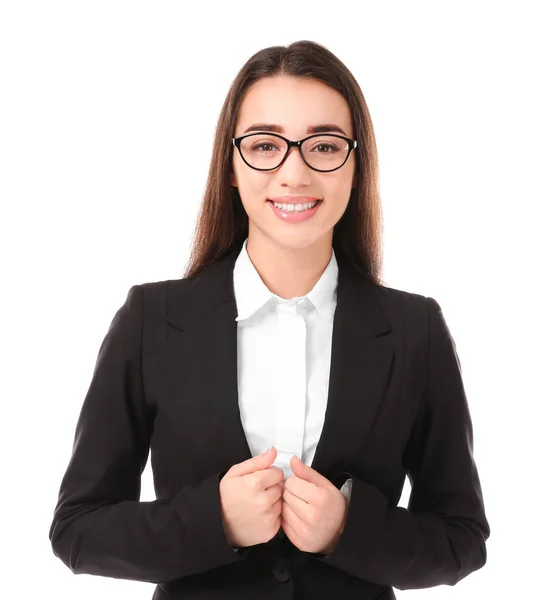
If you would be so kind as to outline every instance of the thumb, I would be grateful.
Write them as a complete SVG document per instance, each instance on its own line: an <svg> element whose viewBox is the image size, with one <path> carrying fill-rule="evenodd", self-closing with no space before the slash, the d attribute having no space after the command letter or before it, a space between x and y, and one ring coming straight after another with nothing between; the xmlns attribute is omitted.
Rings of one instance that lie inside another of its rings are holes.
<svg viewBox="0 0 550 600"><path fill-rule="evenodd" d="M274 461L277 455L277 451L275 447L272 446L266 453L259 454L241 463L239 463L231 467L227 474L229 477L246 475L256 471L268 468Z"/></svg>
<svg viewBox="0 0 550 600"><path fill-rule="evenodd" d="M316 485L320 487L329 489L334 487L330 480L326 478L316 470L305 464L296 456L293 456L290 461L290 465L294 473L300 478Z"/></svg>

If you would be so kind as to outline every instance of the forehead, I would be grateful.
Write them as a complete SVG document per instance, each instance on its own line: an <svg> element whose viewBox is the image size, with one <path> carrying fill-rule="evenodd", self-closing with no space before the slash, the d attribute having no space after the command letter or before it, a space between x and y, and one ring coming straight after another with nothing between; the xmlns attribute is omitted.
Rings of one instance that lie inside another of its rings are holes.
<svg viewBox="0 0 550 600"><path fill-rule="evenodd" d="M338 125L350 135L352 134L352 118L347 102L336 90L317 80L311 79L299 79L286 76L262 78L252 85L247 91L241 104L237 120L237 130L241 131L253 123L258 122L277 124L283 127L286 133L302 133L308 126L320 123L333 123Z"/></svg>

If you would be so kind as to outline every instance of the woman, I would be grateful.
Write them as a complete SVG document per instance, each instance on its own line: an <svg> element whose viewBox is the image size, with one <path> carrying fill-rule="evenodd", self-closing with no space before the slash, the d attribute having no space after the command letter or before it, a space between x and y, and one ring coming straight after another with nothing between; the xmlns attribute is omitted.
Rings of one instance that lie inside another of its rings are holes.
<svg viewBox="0 0 550 600"><path fill-rule="evenodd" d="M184 278L134 285L113 320L100 348L93 377L78 421L71 460L64 476L49 535L55 554L74 572L158 583L153 599L184 598L299 598L396 598L393 590L452 585L484 565L489 528L473 452L472 426L455 344L435 299L386 287L381 280L381 213L377 182L377 155L373 127L363 95L351 72L325 47L303 40L286 47L269 47L252 56L235 78L220 114L208 180L189 266ZM140 478L150 451L157 501L139 502ZM397 506L406 475L412 484L408 509Z"/></svg>

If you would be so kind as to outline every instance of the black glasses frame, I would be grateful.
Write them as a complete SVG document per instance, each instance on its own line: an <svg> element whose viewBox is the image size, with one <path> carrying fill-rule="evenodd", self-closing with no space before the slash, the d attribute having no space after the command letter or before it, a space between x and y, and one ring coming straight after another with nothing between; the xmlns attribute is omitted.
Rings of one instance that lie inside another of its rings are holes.
<svg viewBox="0 0 550 600"><path fill-rule="evenodd" d="M237 148L242 159L250 168L259 171L271 171L280 167L284 162L288 156L292 147L297 146L301 156L306 165L313 170L320 172L332 172L343 167L347 161L351 153L357 146L357 141L338 134L326 133L328 134L313 134L307 137L297 141L292 141L279 134L268 132L255 132L232 139L232 144ZM302 144L311 138L324 136L328 135L342 139L349 143L348 153L342 165L333 169L326 170L314 168L309 164L304 156L302 149ZM248 163L244 157L240 146L243 139L252 136L258 136L260 135L267 135L277 137L283 140L287 143L287 151L279 164L269 169L262 169L255 167Z"/></svg>

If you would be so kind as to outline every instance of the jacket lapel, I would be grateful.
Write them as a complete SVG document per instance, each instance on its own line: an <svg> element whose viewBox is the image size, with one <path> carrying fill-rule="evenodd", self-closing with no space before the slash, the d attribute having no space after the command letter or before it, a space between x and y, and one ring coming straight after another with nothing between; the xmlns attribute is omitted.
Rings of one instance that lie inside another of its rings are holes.
<svg viewBox="0 0 550 600"><path fill-rule="evenodd" d="M336 306L334 320L329 388L324 427L311 466L334 483L335 479L365 442L384 395L394 356L393 350L384 335L392 330L382 311L374 285L361 276L340 258ZM174 357L174 365L194 365L185 376L176 380L186 382L182 394L194 389L207 404L199 414L211 414L211 433L201 432L208 443L211 439L210 452L231 466L252 457L242 424L238 402L237 344L237 309L233 288L233 270L240 247L188 282L168 308L168 321L186 335L179 355Z"/></svg>

